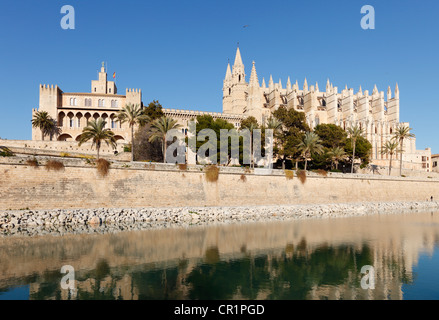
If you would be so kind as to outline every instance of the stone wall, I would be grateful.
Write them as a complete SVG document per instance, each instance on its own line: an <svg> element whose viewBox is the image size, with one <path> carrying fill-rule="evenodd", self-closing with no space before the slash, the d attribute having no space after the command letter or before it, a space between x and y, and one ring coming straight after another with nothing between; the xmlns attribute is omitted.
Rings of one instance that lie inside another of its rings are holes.
<svg viewBox="0 0 439 320"><path fill-rule="evenodd" d="M439 199L439 179L405 178L393 178L376 176L346 175L339 174L326 177L315 175L309 176L303 185L297 177L287 180L282 170L277 170L271 175L246 174L241 168L228 168L220 172L218 182L207 182L202 167L192 167L187 171L183 171L172 165L152 165L141 163L130 165L114 164L108 175L104 177L100 176L95 167L78 162L66 161L65 169L60 171L49 171L43 166L36 167L28 166L21 158L0 159L0 210L17 209L89 208L112 207L120 208L129 207L208 206L225 206L330 203L340 203L370 201L424 201L432 195L435 200Z"/></svg>
<svg viewBox="0 0 439 320"><path fill-rule="evenodd" d="M96 149L92 146L91 142L84 143L83 145L79 146L77 141L53 141L47 140L43 141L41 140L37 141L31 140L12 140L0 139L0 146L4 146L16 152L44 154L51 153L59 153L65 152L73 154L89 154L96 155ZM103 155L113 155L114 151L112 147L110 147L103 143L99 152ZM118 143L116 150L121 153L123 151L125 143Z"/></svg>

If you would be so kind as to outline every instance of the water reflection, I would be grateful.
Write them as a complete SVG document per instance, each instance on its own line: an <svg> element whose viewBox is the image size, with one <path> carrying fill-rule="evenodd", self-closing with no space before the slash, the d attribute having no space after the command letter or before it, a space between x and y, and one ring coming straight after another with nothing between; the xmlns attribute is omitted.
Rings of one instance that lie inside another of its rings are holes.
<svg viewBox="0 0 439 320"><path fill-rule="evenodd" d="M13 237L0 239L0 299L251 299L404 299L404 289L416 286L416 274L413 270L422 254L432 255L439 239L439 214L427 213L400 214L326 220L311 220L171 229L135 231L100 235L68 235L61 237L46 236L33 238ZM60 282L63 275L59 272L64 264L75 267L76 291L61 290ZM375 290L361 289L360 282L363 275L360 271L363 265L372 265L375 269ZM426 283L433 286L437 283Z"/></svg>

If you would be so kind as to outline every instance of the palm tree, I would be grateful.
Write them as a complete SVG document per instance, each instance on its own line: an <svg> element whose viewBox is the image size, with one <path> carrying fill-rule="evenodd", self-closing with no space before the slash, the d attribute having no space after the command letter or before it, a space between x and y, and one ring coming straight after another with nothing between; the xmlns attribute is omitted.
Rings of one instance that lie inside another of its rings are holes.
<svg viewBox="0 0 439 320"><path fill-rule="evenodd" d="M399 124L395 131L392 139L400 143L400 151L399 149L400 156L400 174L402 177L402 166L403 148L403 144L405 139L407 139L415 137L415 135L410 132L413 129L401 123L402 124Z"/></svg>
<svg viewBox="0 0 439 320"><path fill-rule="evenodd" d="M340 161L346 158L346 153L343 147L333 147L328 153L328 155L331 159L331 161L334 165L335 163L335 169L338 170L338 165Z"/></svg>
<svg viewBox="0 0 439 320"><path fill-rule="evenodd" d="M253 138L253 131L256 129L258 129L258 127L257 123L251 122L242 127L241 129L248 129L250 132L250 142L251 158L251 162L250 166L254 168L254 157Z"/></svg>
<svg viewBox="0 0 439 320"><path fill-rule="evenodd" d="M44 139L45 135L49 135L53 133L60 132L57 129L56 121L45 111L37 111L34 115L32 120L31 120L33 128L37 128L41 130L42 135L42 139L44 142Z"/></svg>
<svg viewBox="0 0 439 320"><path fill-rule="evenodd" d="M127 104L123 109L118 112L117 116L119 123L123 123L127 122L131 130L131 161L134 161L134 127L137 123L141 126L145 125L146 123L150 121L150 117L144 114L142 110L137 103L136 105L131 104Z"/></svg>
<svg viewBox="0 0 439 320"><path fill-rule="evenodd" d="M179 128L182 125L180 125L176 122L178 121L173 119L166 116L162 116L162 117L155 120L151 123L151 135L149 139L150 142L153 142L159 139L163 140L162 141L163 155L164 159L164 163L166 163L166 149L167 145L166 140L166 136L167 134L170 130Z"/></svg>
<svg viewBox="0 0 439 320"><path fill-rule="evenodd" d="M356 140L357 142L358 138L363 137L363 132L362 128L358 127L358 125L354 125L356 126L352 126L347 130L348 134L348 135L351 139L351 141L353 149L352 164L351 169L351 173L355 172L354 171L354 162L355 158Z"/></svg>
<svg viewBox="0 0 439 320"><path fill-rule="evenodd" d="M307 164L308 158L309 158L314 154L319 154L323 153L323 147L320 142L322 142L317 134L313 132L306 132L303 140L298 146L299 151L301 152L305 160L305 172L307 169Z"/></svg>
<svg viewBox="0 0 439 320"><path fill-rule="evenodd" d="M389 154L390 156L389 172L389 176L391 175L392 163L393 155L397 153L398 151L399 142L395 140L390 140L385 143L381 150L381 154Z"/></svg>
<svg viewBox="0 0 439 320"><path fill-rule="evenodd" d="M89 122L87 127L84 128L79 142L79 146L88 141L92 139L92 146L96 145L97 153L97 158L99 161L99 152L102 142L104 142L108 145L111 145L114 149L116 146L116 141L114 137L114 132L107 128L105 128L106 123L101 117L97 120L93 120Z"/></svg>
<svg viewBox="0 0 439 320"><path fill-rule="evenodd" d="M282 122L275 117L270 117L267 122L267 129L272 129L273 131L273 135L275 136L281 131L282 127Z"/></svg>

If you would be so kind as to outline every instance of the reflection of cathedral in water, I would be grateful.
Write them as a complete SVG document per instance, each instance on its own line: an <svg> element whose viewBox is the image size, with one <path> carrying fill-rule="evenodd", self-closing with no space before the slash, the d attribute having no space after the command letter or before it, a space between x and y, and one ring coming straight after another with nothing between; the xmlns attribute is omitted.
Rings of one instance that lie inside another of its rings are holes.
<svg viewBox="0 0 439 320"><path fill-rule="evenodd" d="M74 299L67 290L61 290L59 283L61 266L68 263L76 268L76 298L81 299L344 299L404 299L402 285L413 282L412 269L417 263L420 254L432 252L439 239L439 229L435 225L439 219L433 214L407 214L324 220L305 220L292 222L204 227L195 227L187 229L169 229L113 234L34 238L5 238L0 247L0 252L6 254L1 260L0 289L30 283L30 299ZM375 270L375 289L363 290L359 284L363 275L360 271L363 265L372 265Z"/></svg>

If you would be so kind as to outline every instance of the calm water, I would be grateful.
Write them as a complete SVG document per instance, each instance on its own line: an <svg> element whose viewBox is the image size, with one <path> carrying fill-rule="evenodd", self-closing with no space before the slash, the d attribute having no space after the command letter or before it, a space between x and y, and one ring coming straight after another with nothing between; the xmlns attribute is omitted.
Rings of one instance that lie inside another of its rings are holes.
<svg viewBox="0 0 439 320"><path fill-rule="evenodd" d="M439 299L439 212L422 213L325 220L312 220L204 227L176 228L123 232L112 234L104 234L0 238L0 299L232 299ZM63 275L60 271L63 265L71 265L75 270L75 291L60 288ZM362 289L361 280L364 275L360 270L363 265L372 265L375 270L375 289Z"/></svg>

